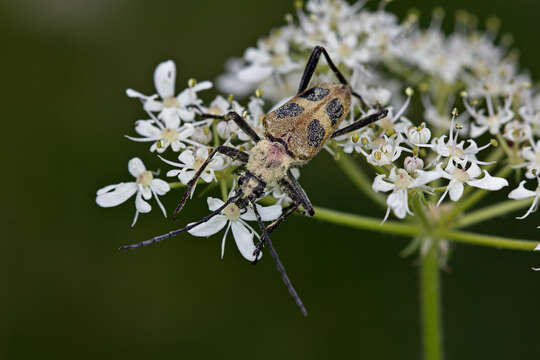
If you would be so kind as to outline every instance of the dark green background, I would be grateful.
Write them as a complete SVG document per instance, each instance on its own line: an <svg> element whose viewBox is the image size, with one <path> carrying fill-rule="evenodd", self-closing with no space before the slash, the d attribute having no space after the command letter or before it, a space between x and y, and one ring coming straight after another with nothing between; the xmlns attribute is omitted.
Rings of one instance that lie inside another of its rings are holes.
<svg viewBox="0 0 540 360"><path fill-rule="evenodd" d="M144 116L139 103L123 94L128 86L148 94L153 92L152 73L156 63L171 58L178 64L178 89L190 78L213 79L222 72L225 59L240 54L274 26L281 25L284 13L292 11L291 1L138 1L30 0L0 3L1 70L3 147L3 209L4 234L0 243L0 285L0 359L211 358L252 359L318 358L419 359L418 268L414 258L403 259L398 255L408 239L360 232L295 216L273 236L285 264L311 314L304 320L288 295L269 257L255 268L240 257L230 237L224 261L219 258L220 236L208 239L185 236L135 252L121 253L115 249L126 242L138 241L173 228L171 220L164 220L158 211L142 216L134 230L129 227L134 209L132 201L113 209L99 209L95 203L95 191L101 186L130 179L126 162L138 153L151 168L161 166L143 145L127 141L122 134L133 134L133 121ZM540 266L540 256L461 245L455 247L450 271L443 275L443 314L446 359L532 359L540 357L538 333L540 326L540 274L530 271L530 266ZM411 5L426 13L437 4L451 11L464 7L481 16L500 14L504 31L513 33L522 55L522 64L536 75L540 74L538 3L532 0L460 1L398 1L389 7L402 16ZM304 168L301 180L315 204L379 217L383 215L358 193L326 153ZM538 240L538 212L526 222L517 222L510 216L486 223L475 230ZM202 198L195 198L184 212L185 219L196 219L206 213ZM171 209L180 193L165 198L167 209Z"/></svg>

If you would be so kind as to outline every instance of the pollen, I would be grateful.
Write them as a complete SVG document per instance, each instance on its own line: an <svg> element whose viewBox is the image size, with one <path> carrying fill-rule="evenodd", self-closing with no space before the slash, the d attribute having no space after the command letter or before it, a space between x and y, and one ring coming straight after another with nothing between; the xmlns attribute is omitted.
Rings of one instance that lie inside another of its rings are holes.
<svg viewBox="0 0 540 360"><path fill-rule="evenodd" d="M161 139L165 141L171 143L177 140L179 135L177 130L170 128L166 128L161 131Z"/></svg>
<svg viewBox="0 0 540 360"><path fill-rule="evenodd" d="M165 98L163 101L163 105L168 108L178 107L179 105L178 99L176 97L172 96L171 97Z"/></svg>
<svg viewBox="0 0 540 360"><path fill-rule="evenodd" d="M223 214L231 221L235 221L239 219L241 214L239 208L236 204L232 203L228 205L227 205L223 211Z"/></svg>
<svg viewBox="0 0 540 360"><path fill-rule="evenodd" d="M136 184L139 184L145 186L150 186L151 183L153 179L153 174L149 171L144 171L138 176L136 180Z"/></svg>

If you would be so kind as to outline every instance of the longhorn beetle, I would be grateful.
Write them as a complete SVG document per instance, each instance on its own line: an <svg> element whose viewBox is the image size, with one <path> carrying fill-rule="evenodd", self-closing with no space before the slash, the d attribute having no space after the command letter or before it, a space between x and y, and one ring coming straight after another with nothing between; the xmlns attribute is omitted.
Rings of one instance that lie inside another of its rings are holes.
<svg viewBox="0 0 540 360"><path fill-rule="evenodd" d="M205 119L233 120L240 129L250 136L255 145L248 153L229 146L222 145L215 148L187 185L186 191L174 212L174 217L184 206L200 176L215 154L220 153L246 164L246 168L239 176L237 189L221 207L196 222L184 227L139 243L123 246L119 250L132 249L158 242L187 231L207 221L230 206L235 206L242 210L251 206L256 216L262 235L254 253L256 263L259 258L263 245L267 245L286 286L303 314L307 317L307 311L288 277L269 236L272 231L284 220L302 206L309 216L314 216L314 209L307 195L290 171L291 167L303 165L317 154L328 139L343 135L359 129L385 117L388 111L380 109L375 113L355 121L350 125L338 130L341 123L350 111L351 95L357 97L363 106L366 105L359 94L354 92L343 75L334 64L324 47L316 46L313 50L305 68L296 96L263 118L264 138L261 138L241 116L234 111L221 116L201 112L201 116ZM266 228L254 203L263 196L266 185L275 181L294 202L284 209L282 215ZM327 63L338 79L340 84L324 83L307 88L322 54L325 58Z"/></svg>

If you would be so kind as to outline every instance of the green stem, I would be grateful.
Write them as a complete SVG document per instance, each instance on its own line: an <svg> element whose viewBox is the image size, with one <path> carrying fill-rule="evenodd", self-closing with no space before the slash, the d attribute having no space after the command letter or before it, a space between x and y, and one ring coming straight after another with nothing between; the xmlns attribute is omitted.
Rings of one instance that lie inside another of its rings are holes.
<svg viewBox="0 0 540 360"><path fill-rule="evenodd" d="M502 147L502 148L509 158L511 158L513 157L513 153L506 141L499 132L496 136L497 138L497 140Z"/></svg>
<svg viewBox="0 0 540 360"><path fill-rule="evenodd" d="M331 223L378 232L401 235L409 237L414 237L422 234L425 230L418 225L410 224L405 224L389 221L381 224L379 219L361 216L318 207L314 207L315 213L314 218ZM446 230L437 234L440 238L477 245L515 250L532 251L539 244L538 241L532 241L479 234L467 232Z"/></svg>
<svg viewBox="0 0 540 360"><path fill-rule="evenodd" d="M349 227L369 230L377 232L387 233L408 236L415 236L421 233L421 228L415 225L403 224L396 222L388 221L382 224L380 219L371 218L342 212L318 207L315 207L315 213L314 218L340 225L344 225Z"/></svg>
<svg viewBox="0 0 540 360"><path fill-rule="evenodd" d="M337 163L339 167L340 167L353 183L361 191L378 205L383 208L387 208L386 202L383 196L376 192L372 190L372 182L365 174L365 173L355 162L349 155L342 153Z"/></svg>
<svg viewBox="0 0 540 360"><path fill-rule="evenodd" d="M534 199L524 199L522 200L511 200L507 201L491 206L489 206L471 213L465 215L460 219L459 219L454 227L457 228L461 228L465 227L505 214L524 208L529 207Z"/></svg>
<svg viewBox="0 0 540 360"><path fill-rule="evenodd" d="M427 253L422 259L420 269L421 313L423 348L423 358L426 360L439 360L443 358L442 341L441 313L440 308L441 301L440 284L438 242L434 239L425 239L431 241L430 248Z"/></svg>
<svg viewBox="0 0 540 360"><path fill-rule="evenodd" d="M171 182L173 183L169 183L170 189L175 189L185 187L186 185L182 184L184 183L178 182Z"/></svg>
<svg viewBox="0 0 540 360"><path fill-rule="evenodd" d="M493 247L512 250L532 251L539 245L538 241L531 241L520 239L516 239L485 235L467 232L455 231L448 231L439 235L449 240L477 245Z"/></svg>

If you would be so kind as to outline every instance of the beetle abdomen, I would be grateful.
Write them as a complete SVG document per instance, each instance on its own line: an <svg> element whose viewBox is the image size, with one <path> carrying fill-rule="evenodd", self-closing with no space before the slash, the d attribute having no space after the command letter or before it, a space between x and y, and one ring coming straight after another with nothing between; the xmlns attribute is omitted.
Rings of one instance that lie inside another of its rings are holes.
<svg viewBox="0 0 540 360"><path fill-rule="evenodd" d="M285 143L289 152L293 155L296 160L305 161L310 159L317 154L326 141L339 126L349 111L351 94L347 86L340 84L318 84L299 94L280 107L265 116L264 125L267 137L279 140Z"/></svg>

